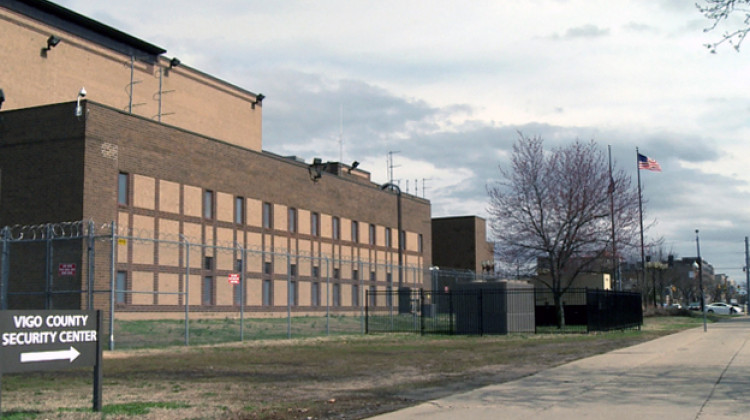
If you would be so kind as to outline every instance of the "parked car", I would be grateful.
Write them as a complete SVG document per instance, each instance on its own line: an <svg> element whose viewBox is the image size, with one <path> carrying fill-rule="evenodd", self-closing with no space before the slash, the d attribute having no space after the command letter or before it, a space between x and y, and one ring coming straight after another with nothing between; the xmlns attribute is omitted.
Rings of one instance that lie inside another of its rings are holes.
<svg viewBox="0 0 750 420"><path fill-rule="evenodd" d="M687 308L688 310L699 311L700 309L700 303L698 302L692 302L688 304Z"/></svg>
<svg viewBox="0 0 750 420"><path fill-rule="evenodd" d="M742 312L741 308L733 306L729 304L721 302L717 302L706 305L705 309L707 313L712 313L728 315L733 314L737 314Z"/></svg>

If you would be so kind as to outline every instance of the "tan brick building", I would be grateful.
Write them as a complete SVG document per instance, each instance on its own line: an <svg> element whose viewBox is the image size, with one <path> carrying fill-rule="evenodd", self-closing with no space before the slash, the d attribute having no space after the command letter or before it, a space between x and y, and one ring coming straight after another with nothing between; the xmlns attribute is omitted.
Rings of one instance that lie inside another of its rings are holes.
<svg viewBox="0 0 750 420"><path fill-rule="evenodd" d="M164 50L46 1L0 0L0 86L5 98L0 115L0 226L93 220L112 229L114 265L104 260L87 261L85 246L73 243L81 251L77 258L61 253L81 267L73 277L58 278L55 272L49 282L84 289L91 268L95 290L119 290L113 300L119 311L180 311L186 300L200 312L234 311L242 301L249 311L272 313L286 310L289 301L299 312L323 311L328 299L336 311L354 311L362 305L365 290L395 290L399 281L398 258L402 254L404 285L421 286L431 261L430 202L402 193L403 250L398 249L397 195L370 181L368 172L337 163L322 163L319 180L312 164L261 150L262 97L164 57ZM21 278L15 265L10 271L10 289L42 287L45 280L33 276ZM82 295L59 301L70 307L86 306ZM108 294L94 296L96 308L109 308ZM244 290L226 280L233 273L242 273ZM42 301L31 298L25 304L40 307ZM85 85L86 98L76 96Z"/></svg>

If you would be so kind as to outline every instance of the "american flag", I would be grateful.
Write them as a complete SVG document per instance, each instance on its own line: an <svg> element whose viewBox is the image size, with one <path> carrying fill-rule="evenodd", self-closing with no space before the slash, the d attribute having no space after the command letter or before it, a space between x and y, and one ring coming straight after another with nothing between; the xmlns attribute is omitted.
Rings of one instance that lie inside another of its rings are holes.
<svg viewBox="0 0 750 420"><path fill-rule="evenodd" d="M638 156L638 169L644 169L652 171L661 172L661 166L657 161L639 153Z"/></svg>

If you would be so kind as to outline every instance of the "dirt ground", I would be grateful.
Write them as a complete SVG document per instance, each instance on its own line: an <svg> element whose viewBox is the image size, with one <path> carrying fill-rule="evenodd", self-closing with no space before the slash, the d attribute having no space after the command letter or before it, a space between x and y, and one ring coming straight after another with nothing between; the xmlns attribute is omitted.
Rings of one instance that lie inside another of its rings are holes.
<svg viewBox="0 0 750 420"><path fill-rule="evenodd" d="M27 374L9 374L2 377L2 406L4 419L352 419L359 419L413 405L423 401L490 384L508 381L574 360L655 338L674 330L653 328L642 331L583 335L531 335L479 337L360 336L302 340L257 341L223 345L141 351L104 352L103 413L92 413L92 371L62 371Z"/></svg>

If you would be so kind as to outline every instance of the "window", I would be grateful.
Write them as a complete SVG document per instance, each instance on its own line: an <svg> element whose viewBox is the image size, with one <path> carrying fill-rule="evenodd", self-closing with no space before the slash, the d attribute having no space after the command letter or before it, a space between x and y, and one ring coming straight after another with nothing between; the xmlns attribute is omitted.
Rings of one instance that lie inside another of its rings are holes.
<svg viewBox="0 0 750 420"><path fill-rule="evenodd" d="M392 278L392 273L386 273L386 282L390 285L391 285L393 281Z"/></svg>
<svg viewBox="0 0 750 420"><path fill-rule="evenodd" d="M267 279L263 281L262 290L262 304L265 306L271 306L272 304L272 285L271 280Z"/></svg>
<svg viewBox="0 0 750 420"><path fill-rule="evenodd" d="M369 244L371 245L375 245L376 243L376 229L374 224L370 224L369 227Z"/></svg>
<svg viewBox="0 0 750 420"><path fill-rule="evenodd" d="M211 256L204 256L203 267L206 270L212 270L214 265L214 258Z"/></svg>
<svg viewBox="0 0 750 420"><path fill-rule="evenodd" d="M235 306L241 306L242 304L242 286L240 285L233 285L233 302Z"/></svg>
<svg viewBox="0 0 750 420"><path fill-rule="evenodd" d="M369 305L373 307L377 306L376 287L377 286L370 286L369 291Z"/></svg>
<svg viewBox="0 0 750 420"><path fill-rule="evenodd" d="M359 226L357 221L352 221L351 226L351 241L357 243L358 241L358 230Z"/></svg>
<svg viewBox="0 0 750 420"><path fill-rule="evenodd" d="M312 277L316 279L319 278L320 278L320 268L317 266L313 266L312 269Z"/></svg>
<svg viewBox="0 0 750 420"><path fill-rule="evenodd" d="M376 273L375 271L371 271L370 274L370 280L371 282L375 282L376 280Z"/></svg>
<svg viewBox="0 0 750 420"><path fill-rule="evenodd" d="M352 270L352 280L356 280L355 281L359 280L359 271L355 269L356 270Z"/></svg>
<svg viewBox="0 0 750 420"><path fill-rule="evenodd" d="M392 297L393 290L391 286L387 286L386 289L386 306L388 307L392 307L393 305L393 295Z"/></svg>
<svg viewBox="0 0 750 420"><path fill-rule="evenodd" d="M236 224L244 224L245 220L245 201L243 197L235 197L235 212L234 220Z"/></svg>
<svg viewBox="0 0 750 420"><path fill-rule="evenodd" d="M355 284L353 285L352 286L352 294L351 298L352 302L352 306L359 306L359 286Z"/></svg>
<svg viewBox="0 0 750 420"><path fill-rule="evenodd" d="M242 259L237 259L236 262L235 267L236 271L241 273L243 270L243 263Z"/></svg>
<svg viewBox="0 0 750 420"><path fill-rule="evenodd" d="M264 201L263 206L263 228L269 229L273 228L273 221L272 212L273 208L271 203L265 203Z"/></svg>
<svg viewBox="0 0 750 420"><path fill-rule="evenodd" d="M120 172L118 178L118 204L123 205L129 205L129 175L126 173Z"/></svg>
<svg viewBox="0 0 750 420"><path fill-rule="evenodd" d="M298 232L297 231L297 210L294 208L289 208L288 211L288 231L292 233Z"/></svg>
<svg viewBox="0 0 750 420"><path fill-rule="evenodd" d="M123 271L117 271L116 284L115 303L122 304L126 303L126 294L125 292L126 288L127 272Z"/></svg>
<svg viewBox="0 0 750 420"><path fill-rule="evenodd" d="M333 217L332 220L332 236L334 240L339 240L340 238L340 219L337 217Z"/></svg>
<svg viewBox="0 0 750 420"><path fill-rule="evenodd" d="M402 230L400 233L401 234L400 237L399 247L402 249L406 249L406 232Z"/></svg>
<svg viewBox="0 0 750 420"><path fill-rule="evenodd" d="M333 307L337 307L341 306L341 288L339 283L334 283L332 289L332 293Z"/></svg>
<svg viewBox="0 0 750 420"><path fill-rule="evenodd" d="M213 219L214 209L214 196L213 191L209 190L204 190L203 213L204 218L209 219Z"/></svg>
<svg viewBox="0 0 750 420"><path fill-rule="evenodd" d="M340 268L334 268L333 271L333 278L338 280L339 278L340 280Z"/></svg>
<svg viewBox="0 0 750 420"><path fill-rule="evenodd" d="M423 237L421 233L418 236L418 252L423 252Z"/></svg>
<svg viewBox="0 0 750 420"><path fill-rule="evenodd" d="M320 218L318 213L313 212L312 214L311 212L311 230L310 228L311 235L315 237L319 236L319 230Z"/></svg>
<svg viewBox="0 0 750 420"><path fill-rule="evenodd" d="M320 306L320 283L316 282L312 282L314 283L311 283L311 305L314 306Z"/></svg>
<svg viewBox="0 0 750 420"><path fill-rule="evenodd" d="M203 305L213 305L213 298L212 294L213 288L213 277L209 276L205 276L203 279L202 288L202 296L201 301Z"/></svg>
<svg viewBox="0 0 750 420"><path fill-rule="evenodd" d="M294 278L295 277L297 276L297 265L295 264L290 264L289 267L289 275Z"/></svg>
<svg viewBox="0 0 750 420"><path fill-rule="evenodd" d="M390 228L385 228L385 239L386 247L390 248L392 247L391 230Z"/></svg>
<svg viewBox="0 0 750 420"><path fill-rule="evenodd" d="M289 302L288 302L290 306L296 306L297 304L297 290L298 284L295 280L290 282L289 293Z"/></svg>
<svg viewBox="0 0 750 420"><path fill-rule="evenodd" d="M271 275L273 271L272 262L264 262L263 265L263 273L267 275Z"/></svg>

